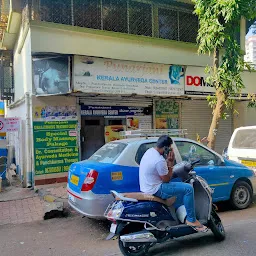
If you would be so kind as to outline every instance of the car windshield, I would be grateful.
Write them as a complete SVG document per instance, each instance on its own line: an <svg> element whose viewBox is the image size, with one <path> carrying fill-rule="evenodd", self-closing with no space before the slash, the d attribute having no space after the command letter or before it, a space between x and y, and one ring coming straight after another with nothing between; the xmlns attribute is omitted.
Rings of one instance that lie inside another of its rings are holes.
<svg viewBox="0 0 256 256"><path fill-rule="evenodd" d="M232 147L234 148L241 149L255 149L256 151L256 129L243 129L245 130L240 130L237 132L235 137L233 143Z"/></svg>
<svg viewBox="0 0 256 256"><path fill-rule="evenodd" d="M127 144L116 142L118 143L108 143L106 144L102 147L89 158L90 161L94 161L104 163L112 163L118 158L125 148L126 148Z"/></svg>

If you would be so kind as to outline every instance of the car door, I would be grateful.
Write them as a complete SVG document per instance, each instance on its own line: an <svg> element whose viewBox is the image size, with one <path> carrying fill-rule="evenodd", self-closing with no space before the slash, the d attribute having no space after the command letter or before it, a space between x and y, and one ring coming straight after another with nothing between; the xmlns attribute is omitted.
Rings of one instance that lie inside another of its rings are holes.
<svg viewBox="0 0 256 256"><path fill-rule="evenodd" d="M199 164L194 168L197 174L205 179L208 183L213 190L214 188L213 201L215 202L229 199L230 194L231 174L229 168L226 168L225 164L220 157L216 154L209 150L205 147L193 142L189 141L185 141L180 140L175 142L176 146L178 149L180 156L183 161L193 161L199 158L200 160Z"/></svg>

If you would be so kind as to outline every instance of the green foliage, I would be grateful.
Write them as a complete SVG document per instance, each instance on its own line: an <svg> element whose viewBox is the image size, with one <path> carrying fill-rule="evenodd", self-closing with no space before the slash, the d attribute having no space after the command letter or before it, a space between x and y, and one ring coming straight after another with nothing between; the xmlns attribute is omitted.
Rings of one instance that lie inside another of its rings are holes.
<svg viewBox="0 0 256 256"><path fill-rule="evenodd" d="M241 75L245 67L248 67L244 61L244 57L236 38L236 36L239 31L241 17L248 19L253 19L256 15L256 0L192 0L195 4L195 12L198 16L200 25L198 35L199 53L212 55L216 52L217 63L216 61L212 67L207 67L206 71L209 75L206 81L215 86L216 90L220 92L223 98L226 108L231 108L234 102L231 98L240 94L244 86ZM208 101L210 102L210 106L214 108L217 100L216 97L208 97ZM221 50L221 57L217 54Z"/></svg>

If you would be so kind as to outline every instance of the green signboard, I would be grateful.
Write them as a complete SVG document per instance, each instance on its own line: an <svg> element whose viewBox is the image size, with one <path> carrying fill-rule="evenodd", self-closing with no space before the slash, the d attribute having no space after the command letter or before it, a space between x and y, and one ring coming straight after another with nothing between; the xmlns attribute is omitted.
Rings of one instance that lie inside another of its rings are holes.
<svg viewBox="0 0 256 256"><path fill-rule="evenodd" d="M156 125L156 129L178 129L179 127L179 103L173 100L159 100L155 102L155 115Z"/></svg>
<svg viewBox="0 0 256 256"><path fill-rule="evenodd" d="M77 139L77 121L51 121L47 122L41 121L33 122L34 146L35 170L35 175L42 175L47 174L67 172L71 164L75 162L79 161L79 151Z"/></svg>

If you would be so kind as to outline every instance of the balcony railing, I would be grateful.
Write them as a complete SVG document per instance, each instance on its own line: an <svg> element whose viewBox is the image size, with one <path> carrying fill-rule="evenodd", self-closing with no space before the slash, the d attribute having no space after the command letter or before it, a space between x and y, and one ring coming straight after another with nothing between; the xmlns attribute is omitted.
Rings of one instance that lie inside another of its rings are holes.
<svg viewBox="0 0 256 256"><path fill-rule="evenodd" d="M153 1L129 0L24 0L24 7L27 6L29 11L29 19L33 20L50 22L75 26L123 33L179 41L195 43L198 29L198 19L193 13L193 5L178 4L178 3L170 5L162 3L169 1L151 0Z"/></svg>

